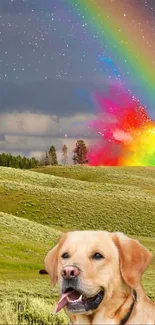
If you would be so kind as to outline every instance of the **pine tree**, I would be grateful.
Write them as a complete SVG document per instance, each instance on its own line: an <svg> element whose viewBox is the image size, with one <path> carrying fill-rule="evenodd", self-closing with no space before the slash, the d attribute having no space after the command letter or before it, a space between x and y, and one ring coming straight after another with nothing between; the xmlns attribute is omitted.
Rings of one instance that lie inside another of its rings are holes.
<svg viewBox="0 0 155 325"><path fill-rule="evenodd" d="M50 165L58 165L57 157L56 150L55 146L52 145L49 150L48 155L49 153L49 161Z"/></svg>
<svg viewBox="0 0 155 325"><path fill-rule="evenodd" d="M66 145L64 144L62 148L62 165L67 165L68 161L68 149Z"/></svg>
<svg viewBox="0 0 155 325"><path fill-rule="evenodd" d="M50 165L50 157L49 152L46 152L45 155L45 160L44 165L46 166Z"/></svg>
<svg viewBox="0 0 155 325"><path fill-rule="evenodd" d="M86 164L88 162L87 155L87 150L88 152L85 142L82 140L78 140L76 144L76 146L74 150L74 155L72 159L73 159L74 164Z"/></svg>
<svg viewBox="0 0 155 325"><path fill-rule="evenodd" d="M33 168L39 165L39 161L32 157L32 158L21 157L20 155L16 156L11 155L13 154L8 154L2 153L4 154L0 154L0 166L11 167L15 168L28 169Z"/></svg>

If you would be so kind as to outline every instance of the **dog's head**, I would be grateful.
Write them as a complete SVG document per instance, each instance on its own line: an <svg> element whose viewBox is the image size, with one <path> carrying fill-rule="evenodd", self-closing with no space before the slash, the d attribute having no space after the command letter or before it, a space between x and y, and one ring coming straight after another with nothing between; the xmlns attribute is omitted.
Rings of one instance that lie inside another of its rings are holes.
<svg viewBox="0 0 155 325"><path fill-rule="evenodd" d="M57 311L64 307L71 313L91 313L98 309L105 301L109 301L113 297L115 293L121 290L131 290L131 288L135 288L139 285L142 275L148 266L152 258L152 254L136 240L131 239L120 233L110 233L102 231L77 231L64 234L56 246L49 252L45 258L45 267L50 276L52 285L55 285L58 281L61 297L56 310Z"/></svg>

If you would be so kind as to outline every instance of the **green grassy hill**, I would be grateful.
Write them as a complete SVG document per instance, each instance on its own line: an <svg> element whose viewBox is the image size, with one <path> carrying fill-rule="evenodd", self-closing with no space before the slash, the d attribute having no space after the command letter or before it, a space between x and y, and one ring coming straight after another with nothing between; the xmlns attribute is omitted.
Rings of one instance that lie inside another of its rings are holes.
<svg viewBox="0 0 155 325"><path fill-rule="evenodd" d="M57 288L54 288L51 292L49 277L39 275L38 271L44 267L43 262L45 254L56 242L61 234L60 232L48 227L29 220L13 216L13 215L0 212L0 293L0 324L29 324L33 322L39 324L42 322L45 324L62 324L68 323L63 311L58 318L58 316L51 316L54 309L55 300L57 299Z"/></svg>
<svg viewBox="0 0 155 325"><path fill-rule="evenodd" d="M53 246L64 229L105 229L109 231L121 231L138 239L155 254L155 168L149 168L93 167L76 166L70 167L62 167L37 168L33 171L25 171L8 168L0 167L0 294L0 310L4 310L0 317L0 324L19 324L29 324L32 320L39 324L43 321L44 325L52 324L62 324L67 322L63 312L58 316L51 316L57 294L57 289L51 290L48 276L40 276L37 271L43 267L44 256L48 249ZM149 296L155 300L155 261L153 261L144 278L144 285Z"/></svg>
<svg viewBox="0 0 155 325"><path fill-rule="evenodd" d="M82 229L86 228L95 229L99 228L111 231L119 230L132 235L154 236L155 230L155 171L150 169L142 169L138 168L136 173L136 169L114 168L66 167L66 173L64 168L58 167L40 170L53 173L67 174L68 178L29 171L24 171L7 168L2 168L0 175L0 211L12 214L16 216L26 218L47 226L54 227L57 229L76 228ZM85 180L79 180L80 178Z"/></svg>

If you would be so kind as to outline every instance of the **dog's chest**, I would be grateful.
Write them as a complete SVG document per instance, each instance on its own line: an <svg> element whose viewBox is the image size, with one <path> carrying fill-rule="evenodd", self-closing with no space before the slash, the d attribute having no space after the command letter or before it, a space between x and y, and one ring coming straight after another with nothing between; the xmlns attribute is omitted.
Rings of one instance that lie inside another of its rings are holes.
<svg viewBox="0 0 155 325"><path fill-rule="evenodd" d="M105 325L109 325L114 324L112 325L117 325L117 323L110 318L104 318L102 314L99 314L95 316L91 324L92 325L99 325L103 324Z"/></svg>
<svg viewBox="0 0 155 325"><path fill-rule="evenodd" d="M99 325L103 324L106 325L118 325L114 320L112 323L112 320L108 318L104 319L103 316L104 315L99 314L94 317L95 318L91 318L88 316L80 315L79 314L77 318L72 321L73 322L68 325L71 325Z"/></svg>

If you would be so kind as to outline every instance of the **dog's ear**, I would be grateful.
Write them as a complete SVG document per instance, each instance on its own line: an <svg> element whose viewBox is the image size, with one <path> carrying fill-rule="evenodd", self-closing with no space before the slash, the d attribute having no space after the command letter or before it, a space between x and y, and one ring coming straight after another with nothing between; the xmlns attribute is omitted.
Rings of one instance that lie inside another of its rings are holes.
<svg viewBox="0 0 155 325"><path fill-rule="evenodd" d="M112 238L119 251L120 263L120 268L121 274L126 284L133 288L136 288L139 284L142 276L145 271L148 267L153 256L151 252L150 252L142 245L136 240L134 240L128 237L121 233L117 232L116 233L112 233Z"/></svg>
<svg viewBox="0 0 155 325"><path fill-rule="evenodd" d="M50 275L51 281L51 285L54 286L56 284L57 280L57 272L58 256L58 245L57 245L51 249L47 254L44 261L46 270L48 271L46 272Z"/></svg>
<svg viewBox="0 0 155 325"><path fill-rule="evenodd" d="M57 245L50 250L47 254L44 261L45 265L45 268L48 274L50 275L52 287L53 286L56 284L58 277L57 273L58 263L58 256L60 247L62 246L66 238L66 235L68 234L63 234L59 241Z"/></svg>

